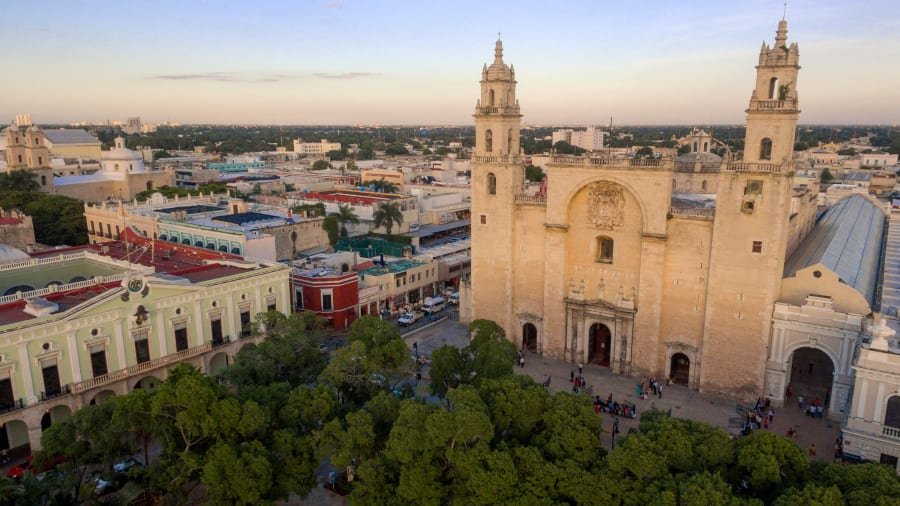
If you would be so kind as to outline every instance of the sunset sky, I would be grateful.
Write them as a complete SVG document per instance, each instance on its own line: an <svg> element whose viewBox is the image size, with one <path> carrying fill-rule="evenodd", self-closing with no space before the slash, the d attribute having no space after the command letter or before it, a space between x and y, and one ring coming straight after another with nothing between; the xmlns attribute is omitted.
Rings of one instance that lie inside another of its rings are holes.
<svg viewBox="0 0 900 506"><path fill-rule="evenodd" d="M482 64L491 61L497 32L502 32L506 62L515 64L524 121L534 124L605 124L614 116L616 124L741 124L753 84L760 43L773 40L783 1L584 1L538 2L329 0L304 2L163 0L124 2L78 0L3 2L0 41L5 69L0 84L0 121L7 123L18 113L30 113L37 123L114 120L140 115L144 122L294 124L471 124ZM821 1L805 0L788 3L789 41L799 42L802 68L798 85L803 123L900 123L900 1Z"/></svg>

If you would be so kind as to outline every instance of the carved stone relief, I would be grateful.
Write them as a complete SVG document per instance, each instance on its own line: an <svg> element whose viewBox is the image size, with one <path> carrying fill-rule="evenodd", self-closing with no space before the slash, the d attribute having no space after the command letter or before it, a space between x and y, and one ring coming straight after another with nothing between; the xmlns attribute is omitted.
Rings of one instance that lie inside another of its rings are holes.
<svg viewBox="0 0 900 506"><path fill-rule="evenodd" d="M591 187L588 194L588 219L597 229L604 230L612 230L623 225L624 218L624 207L625 203L624 194L622 188L614 183L604 182L600 182Z"/></svg>

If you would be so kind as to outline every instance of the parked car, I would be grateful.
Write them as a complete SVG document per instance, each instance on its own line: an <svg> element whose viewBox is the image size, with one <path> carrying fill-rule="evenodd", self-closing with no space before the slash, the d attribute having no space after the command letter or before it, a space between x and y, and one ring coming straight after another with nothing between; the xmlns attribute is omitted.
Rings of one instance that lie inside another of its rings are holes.
<svg viewBox="0 0 900 506"><path fill-rule="evenodd" d="M131 456L113 464L112 469L114 472L122 474L127 473L131 469L135 467L143 467L145 464L142 458L138 456Z"/></svg>
<svg viewBox="0 0 900 506"><path fill-rule="evenodd" d="M25 473L33 473L35 470L33 466L33 455L29 455L25 461L9 469L7 473L7 477L14 480L19 480L23 477ZM60 455L54 457L49 460L42 466L36 470L38 474L54 469L61 463L65 461L65 457Z"/></svg>
<svg viewBox="0 0 900 506"><path fill-rule="evenodd" d="M443 297L436 297L432 298L426 298L424 303L422 309L425 313L432 314L442 311L444 309L446 301Z"/></svg>
<svg viewBox="0 0 900 506"><path fill-rule="evenodd" d="M409 311L400 316L398 323L401 326L407 326L411 325L422 318L425 315L421 312L417 311Z"/></svg>
<svg viewBox="0 0 900 506"><path fill-rule="evenodd" d="M449 303L452 305L458 305L459 303L459 292L454 291L449 294L448 299Z"/></svg>
<svg viewBox="0 0 900 506"><path fill-rule="evenodd" d="M100 496L118 489L127 481L122 476L105 477L98 475L93 477L91 481L94 485L93 495Z"/></svg>

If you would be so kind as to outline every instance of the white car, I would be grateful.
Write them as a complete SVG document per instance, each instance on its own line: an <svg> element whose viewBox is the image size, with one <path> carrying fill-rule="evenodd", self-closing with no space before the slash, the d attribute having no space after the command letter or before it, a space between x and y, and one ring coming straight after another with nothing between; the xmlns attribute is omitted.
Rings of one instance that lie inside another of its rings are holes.
<svg viewBox="0 0 900 506"><path fill-rule="evenodd" d="M411 325L423 317L422 313L415 311L405 313L399 318L398 323L401 326L407 326Z"/></svg>

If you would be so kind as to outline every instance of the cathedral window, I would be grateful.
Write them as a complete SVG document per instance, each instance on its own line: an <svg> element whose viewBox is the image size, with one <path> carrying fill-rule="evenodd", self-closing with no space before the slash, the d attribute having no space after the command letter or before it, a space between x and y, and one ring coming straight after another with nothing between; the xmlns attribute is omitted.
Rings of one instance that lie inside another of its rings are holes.
<svg viewBox="0 0 900 506"><path fill-rule="evenodd" d="M41 178L41 184L42 186L46 186L47 184L47 180L46 176L42 175Z"/></svg>
<svg viewBox="0 0 900 506"><path fill-rule="evenodd" d="M892 428L900 428L900 396L894 395L888 399L887 405L886 405L884 421L883 425Z"/></svg>
<svg viewBox="0 0 900 506"><path fill-rule="evenodd" d="M704 142L703 147L703 152L709 152L709 147L708 142Z"/></svg>
<svg viewBox="0 0 900 506"><path fill-rule="evenodd" d="M489 91L489 106L493 107L495 104L495 93L493 89L492 89L490 90Z"/></svg>
<svg viewBox="0 0 900 506"><path fill-rule="evenodd" d="M117 171L119 171L119 165L117 162L114 166L114 170Z"/></svg>
<svg viewBox="0 0 900 506"><path fill-rule="evenodd" d="M693 148L692 150L693 152L697 152L698 150L698 145L697 141L694 141L692 147Z"/></svg>
<svg viewBox="0 0 900 506"><path fill-rule="evenodd" d="M707 191L707 182L706 180L702 180L701 185L701 191Z"/></svg>
<svg viewBox="0 0 900 506"><path fill-rule="evenodd" d="M770 79L769 88L769 99L772 100L776 99L776 92L778 89L778 80L777 76Z"/></svg>
<svg viewBox="0 0 900 506"><path fill-rule="evenodd" d="M486 224L486 215L482 214L481 216L480 214L480 222L482 225Z"/></svg>
<svg viewBox="0 0 900 506"><path fill-rule="evenodd" d="M755 253L761 253L762 249L762 242L760 241L753 241L752 246L752 252Z"/></svg>
<svg viewBox="0 0 900 506"><path fill-rule="evenodd" d="M486 130L485 133L485 151L489 153L493 152L492 151L492 131L490 130Z"/></svg>
<svg viewBox="0 0 900 506"><path fill-rule="evenodd" d="M21 164L23 160L22 157L22 155L18 155L18 163Z"/></svg>
<svg viewBox="0 0 900 506"><path fill-rule="evenodd" d="M596 262L607 263L612 263L613 259L613 251L614 243L612 238L605 236L600 236L596 238L597 247L596 256Z"/></svg>
<svg viewBox="0 0 900 506"><path fill-rule="evenodd" d="M509 128L508 132L507 147L507 153L508 153L512 154L513 138L513 130Z"/></svg>
<svg viewBox="0 0 900 506"><path fill-rule="evenodd" d="M487 174L487 182L488 192L491 196L496 194L496 176L492 173Z"/></svg>
<svg viewBox="0 0 900 506"><path fill-rule="evenodd" d="M772 152L772 140L769 138L762 138L760 145L760 160L771 160Z"/></svg>

